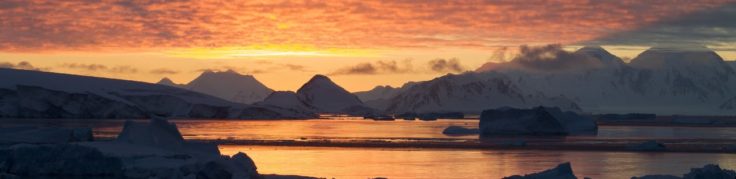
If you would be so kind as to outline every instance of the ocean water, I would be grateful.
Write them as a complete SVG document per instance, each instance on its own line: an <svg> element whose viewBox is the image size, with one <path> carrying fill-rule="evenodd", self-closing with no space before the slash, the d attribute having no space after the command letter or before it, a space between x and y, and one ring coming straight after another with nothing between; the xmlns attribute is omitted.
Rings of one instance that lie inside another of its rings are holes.
<svg viewBox="0 0 736 179"><path fill-rule="evenodd" d="M402 120L390 121L378 121L358 119L315 119L311 120L172 120L178 127L186 139L215 140L219 139L242 140L280 140L303 139L478 139L478 135L456 136L448 136L441 133L445 127L452 125L477 128L479 120L468 120L406 121ZM730 127L683 127L661 126L600 126L597 136L581 136L565 137L571 139L721 139L736 140L736 128ZM29 125L36 126L59 127L92 127L96 137L114 137L121 131L124 120L80 120L58 119L4 119L0 121L0 126L25 126Z"/></svg>
<svg viewBox="0 0 736 179"><path fill-rule="evenodd" d="M372 178L376 177L399 178L498 178L511 175L537 172L554 167L559 163L571 162L574 172L578 178L589 177L596 179L627 179L633 176L640 176L648 174L671 174L680 176L694 167L701 167L707 164L718 164L722 167L736 169L736 154L690 153L652 153L630 152L568 151L512 150L423 149L369 148L300 147L241 146L229 145L219 147L224 154L232 154L242 151L246 153L255 161L260 173L291 174L330 178Z"/></svg>
<svg viewBox="0 0 736 179"><path fill-rule="evenodd" d="M709 163L718 164L726 168L736 169L736 154L710 153L657 153L635 152L515 150L437 149L415 148L377 148L297 147L221 145L222 154L233 154L239 151L245 152L254 159L261 173L286 174L333 178L364 178L377 177L400 178L500 178L504 176L536 172L553 167L562 162L571 162L577 177L608 178L626 178L648 174L673 174L680 175L687 172L693 167L700 167ZM215 140L270 140L331 139L369 140L418 139L426 140L467 139L478 139L478 135L456 136L447 136L440 133L444 128L451 125L470 127L477 127L478 120L398 121L377 121L357 119L317 119L309 120L173 120L186 139ZM641 139L662 139L717 140L736 141L736 129L725 127L673 127L639 126L600 126L598 136L566 137L570 139L591 139L614 140ZM97 138L113 138L122 128L124 120L67 120L45 119L5 119L0 122L0 127L22 126L71 127L92 127Z"/></svg>

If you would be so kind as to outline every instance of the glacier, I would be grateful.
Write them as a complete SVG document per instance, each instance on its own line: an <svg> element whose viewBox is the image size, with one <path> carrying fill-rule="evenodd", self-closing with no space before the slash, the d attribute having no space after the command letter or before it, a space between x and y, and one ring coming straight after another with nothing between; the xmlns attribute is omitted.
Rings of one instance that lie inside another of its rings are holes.
<svg viewBox="0 0 736 179"><path fill-rule="evenodd" d="M226 118L249 119L272 119L311 118L316 115L309 112L263 106L236 103L200 93L178 88L141 82L54 73L11 69L0 69L0 75L3 79L0 83L0 118L55 118L100 119L119 118L117 119L144 118L156 116L183 118Z"/></svg>

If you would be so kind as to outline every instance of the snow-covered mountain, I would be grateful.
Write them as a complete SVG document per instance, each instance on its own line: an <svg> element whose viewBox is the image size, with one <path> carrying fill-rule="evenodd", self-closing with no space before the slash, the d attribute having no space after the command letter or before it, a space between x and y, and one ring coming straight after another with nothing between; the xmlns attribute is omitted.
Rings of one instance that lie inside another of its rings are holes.
<svg viewBox="0 0 736 179"><path fill-rule="evenodd" d="M319 112L324 113L342 113L347 112L346 110L350 108L354 108L358 106L364 106L363 102L355 95L336 84L327 77L322 75L316 75L312 78L300 88L298 89L296 93L300 101L314 108Z"/></svg>
<svg viewBox="0 0 736 179"><path fill-rule="evenodd" d="M272 93L262 101L255 103L259 105L264 105L280 107L284 108L297 109L307 111L314 111L314 107L311 106L300 100L298 96L295 92L291 91L275 91Z"/></svg>
<svg viewBox="0 0 736 179"><path fill-rule="evenodd" d="M608 68L598 68L581 71L570 71L550 73L542 75L525 71L503 70L496 70L517 79L518 84L525 88L537 89L548 95L561 95L569 97L579 104L584 111L599 113L625 113L632 112L670 114L732 114L736 112L727 110L720 110L718 106L724 103L725 99L735 96L736 85L736 74L730 66L726 65L721 57L711 50L703 47L690 48L654 47L645 51L635 58L628 64L622 65L607 65ZM606 64L606 58L610 59L611 55L596 56L592 55ZM596 54L611 54L598 49ZM589 52L584 48L574 53Z"/></svg>
<svg viewBox="0 0 736 179"><path fill-rule="evenodd" d="M478 113L479 109L505 106L524 107L540 105L557 106L567 108L578 106L582 111L596 113L648 113L671 114L716 115L736 115L736 74L733 68L714 52L704 47L654 47L644 52L627 64L601 47L584 47L572 53L553 48L538 50L532 49L509 62L495 63L487 63L474 72L458 75L448 75L418 84L406 91L398 93L395 97L381 103L367 103L392 112L412 111L419 112L442 112L457 111Z"/></svg>
<svg viewBox="0 0 736 179"><path fill-rule="evenodd" d="M356 92L352 93L355 94L361 101L366 102L376 100L387 99L391 98L400 93L408 89L412 86L416 84L416 82L408 82L406 83L400 87L396 88L388 85L382 86L379 85L368 91L364 91Z"/></svg>
<svg viewBox="0 0 736 179"><path fill-rule="evenodd" d="M360 98L366 106L376 109L383 109L388 106L388 103L390 103L390 99L403 92L409 89L417 83L415 82L408 82L400 87L396 88L387 85L385 86L378 86L368 91L356 92L352 93Z"/></svg>
<svg viewBox="0 0 736 179"><path fill-rule="evenodd" d="M601 63L606 67L620 67L625 65L625 62L620 58L610 53L601 47L599 46L586 46L574 52L574 54L585 55L586 55L595 59L600 60Z"/></svg>
<svg viewBox="0 0 736 179"><path fill-rule="evenodd" d="M388 100L385 110L389 112L396 113L414 112L418 113L431 112L460 112L473 114L477 114L486 109L504 107L527 108L541 105L546 106L553 106L560 107L566 110L580 111L576 104L562 96L548 96L540 92L533 89L527 89L521 88L514 84L513 80L507 76L502 74L493 72L485 73L474 73L470 72L457 75L450 74L428 81L418 83L405 91Z"/></svg>
<svg viewBox="0 0 736 179"><path fill-rule="evenodd" d="M302 114L276 108L238 104L215 97L183 89L166 86L140 82L103 78L33 71L6 69L0 69L0 117L5 118L143 118L155 115L162 116L189 118L303 118L310 117Z"/></svg>
<svg viewBox="0 0 736 179"><path fill-rule="evenodd" d="M205 71L198 77L185 85L178 85L165 78L160 81L159 84L185 88L191 90L211 95L234 102L247 104L251 104L255 102L261 101L273 91L261 83L251 75L243 75L231 70L221 72Z"/></svg>

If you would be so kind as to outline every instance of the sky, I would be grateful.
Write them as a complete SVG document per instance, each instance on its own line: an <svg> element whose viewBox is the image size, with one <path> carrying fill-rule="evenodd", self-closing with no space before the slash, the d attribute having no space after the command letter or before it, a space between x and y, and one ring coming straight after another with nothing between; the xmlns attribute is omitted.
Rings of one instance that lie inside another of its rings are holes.
<svg viewBox="0 0 736 179"><path fill-rule="evenodd" d="M296 90L315 74L325 74L349 91L369 90L377 85L399 86L408 81L428 80L445 74L472 71L488 61L497 62L510 60L522 45L559 44L572 51L585 45L600 45L616 55L629 59L651 46L694 44L707 46L728 60L736 60L736 0L596 0L516 1L512 0L484 1L413 1L405 0L383 1L254 1L162 0L140 1L88 0L70 1L4 0L0 2L0 67L7 67L152 82L168 77L179 84L189 82L205 70L230 70L252 75L274 90Z"/></svg>

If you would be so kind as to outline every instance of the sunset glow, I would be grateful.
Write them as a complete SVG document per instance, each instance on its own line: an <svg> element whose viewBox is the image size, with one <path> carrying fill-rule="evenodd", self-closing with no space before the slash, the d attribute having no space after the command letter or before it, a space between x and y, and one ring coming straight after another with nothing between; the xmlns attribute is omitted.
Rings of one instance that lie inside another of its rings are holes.
<svg viewBox="0 0 736 179"><path fill-rule="evenodd" d="M412 68L420 68L405 77L357 74L336 76L337 80L347 82L356 79L371 79L362 84L344 85L351 91L365 90L377 85L400 85L407 81L426 80L443 72L424 71L424 64L431 60L457 58L466 70L471 70L488 61L508 61L493 55L501 50L510 57L518 45L564 44L574 47L584 44L618 45L619 49L609 49L620 56L631 57L652 44L605 41L608 36L632 32L693 14L729 6L732 1L727 0L667 2L621 1L543 1L532 3L520 3L513 1L422 2L400 1L337 1L323 2L301 1L245 1L229 3L218 1L175 1L171 2L107 1L92 3L61 1L11 1L0 2L0 58L3 62L16 63L24 61L47 71L86 74L153 82L165 76L183 84L194 78L201 69L229 69L251 74L280 90L295 90L302 81L292 82L283 80L318 74L330 74L340 69L364 63L411 60ZM93 71L58 67L64 64L83 62L87 65L115 66L124 62L129 66L131 75L99 70ZM727 59L736 59L732 42L710 41L697 41L714 48ZM287 64L298 70L277 70L265 64ZM732 29L714 28L714 33L726 34L733 33ZM136 58L124 58L111 54L125 54ZM144 73L155 70L168 73Z"/></svg>

